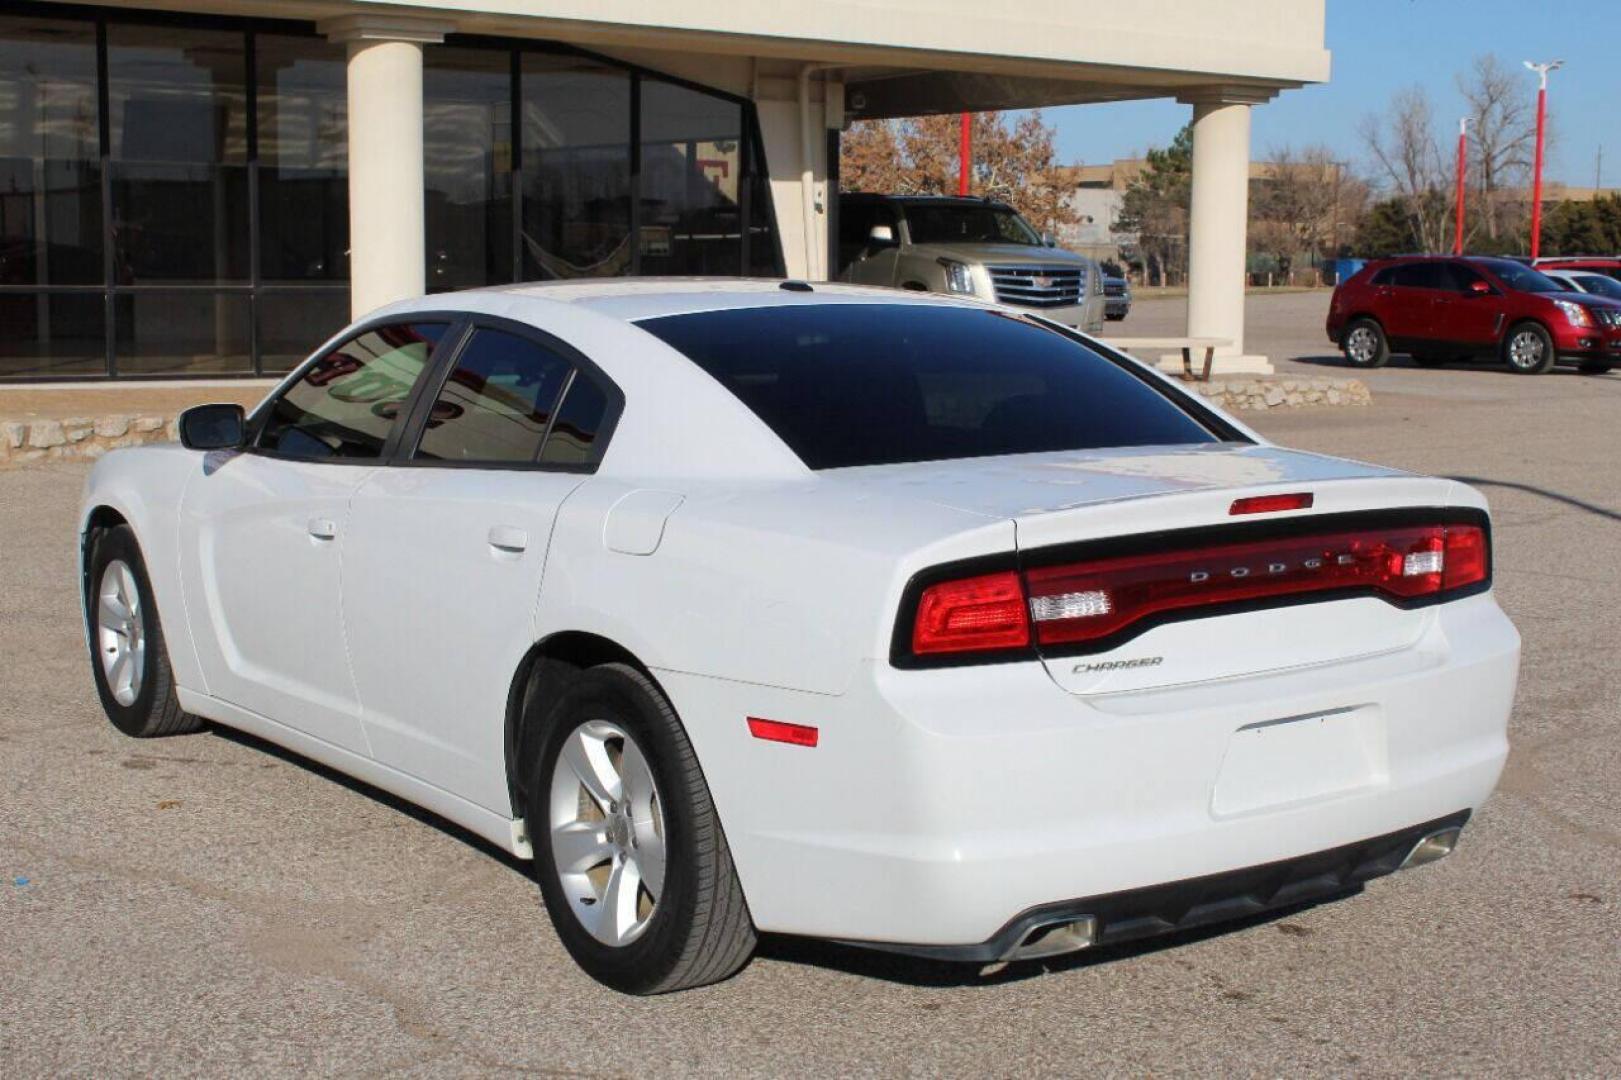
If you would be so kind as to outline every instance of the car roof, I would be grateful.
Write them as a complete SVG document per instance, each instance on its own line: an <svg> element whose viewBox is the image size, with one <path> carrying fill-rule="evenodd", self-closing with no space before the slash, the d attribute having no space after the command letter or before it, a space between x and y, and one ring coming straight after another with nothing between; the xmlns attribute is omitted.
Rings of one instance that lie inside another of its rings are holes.
<svg viewBox="0 0 1621 1080"><path fill-rule="evenodd" d="M506 301L509 306L524 307L530 302L566 304L625 322L719 310L835 304L892 304L930 306L986 306L982 300L872 286L773 279L693 277L627 277L619 278L523 283L440 294L409 302L405 309L455 308L465 306L477 310L493 299Z"/></svg>

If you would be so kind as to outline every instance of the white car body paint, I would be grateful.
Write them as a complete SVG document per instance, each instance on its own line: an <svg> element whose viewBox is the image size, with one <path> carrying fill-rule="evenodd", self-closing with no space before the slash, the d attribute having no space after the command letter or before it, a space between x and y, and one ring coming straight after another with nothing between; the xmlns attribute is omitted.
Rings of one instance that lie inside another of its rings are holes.
<svg viewBox="0 0 1621 1080"><path fill-rule="evenodd" d="M423 806L508 850L528 855L501 750L508 696L520 660L533 645L566 630L603 636L651 670L685 724L713 795L757 927L859 941L954 945L981 942L1029 907L1200 876L1320 851L1481 806L1501 774L1520 640L1489 592L1409 612L1374 599L1344 599L1171 622L1088 657L904 671L888 659L898 610L912 575L943 563L1073 542L1225 522L1236 497L1311 490L1314 514L1400 507L1486 507L1466 485L1277 448L1235 423L1254 444L1137 448L813 471L717 381L634 323L657 315L760 305L975 303L844 286L789 293L770 283L635 280L469 292L402 303L372 317L447 310L494 315L539 327L589 357L625 394L624 411L595 473L296 463L248 453L197 453L170 446L115 451L96 464L85 489L84 518L103 507L129 520L145 553L184 709L285 746ZM750 738L749 715L818 727L814 750ZM332 523L330 540L310 535L315 521Z"/></svg>

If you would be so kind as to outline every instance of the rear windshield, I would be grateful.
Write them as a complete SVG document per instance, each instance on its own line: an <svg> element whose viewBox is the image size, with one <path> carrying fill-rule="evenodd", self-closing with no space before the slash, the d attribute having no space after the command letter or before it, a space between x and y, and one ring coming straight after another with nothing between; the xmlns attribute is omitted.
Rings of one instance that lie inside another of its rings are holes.
<svg viewBox="0 0 1621 1080"><path fill-rule="evenodd" d="M1013 316L981 309L887 304L837 304L716 311L644 320L639 325L682 352L733 392L812 469L1096 448L1216 442L1218 436L1142 379L1062 333Z"/></svg>

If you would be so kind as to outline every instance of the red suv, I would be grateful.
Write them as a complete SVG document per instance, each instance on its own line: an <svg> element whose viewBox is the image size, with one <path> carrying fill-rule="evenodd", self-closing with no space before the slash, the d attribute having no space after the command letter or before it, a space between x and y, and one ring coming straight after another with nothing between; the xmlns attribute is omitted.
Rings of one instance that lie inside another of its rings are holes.
<svg viewBox="0 0 1621 1080"><path fill-rule="evenodd" d="M1371 262L1335 288L1325 329L1353 366L1370 368L1384 365L1392 352L1408 353L1421 366L1439 366L1451 360L1496 356L1519 374L1541 374L1558 362L1577 363L1585 373L1606 373L1621 357L1621 302L1591 294L1571 293L1535 269L1508 258L1407 256Z"/></svg>

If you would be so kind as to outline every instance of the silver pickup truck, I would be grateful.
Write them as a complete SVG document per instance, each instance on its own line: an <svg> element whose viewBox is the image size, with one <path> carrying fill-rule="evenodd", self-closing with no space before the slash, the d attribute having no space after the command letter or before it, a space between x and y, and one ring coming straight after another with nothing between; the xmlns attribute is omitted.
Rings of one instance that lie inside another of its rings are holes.
<svg viewBox="0 0 1621 1080"><path fill-rule="evenodd" d="M1031 309L1048 318L1092 333L1102 328L1105 312L1102 272L1092 259L1056 247L1007 205L985 199L845 193L838 198L839 278L846 282L969 295Z"/></svg>

